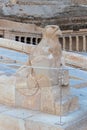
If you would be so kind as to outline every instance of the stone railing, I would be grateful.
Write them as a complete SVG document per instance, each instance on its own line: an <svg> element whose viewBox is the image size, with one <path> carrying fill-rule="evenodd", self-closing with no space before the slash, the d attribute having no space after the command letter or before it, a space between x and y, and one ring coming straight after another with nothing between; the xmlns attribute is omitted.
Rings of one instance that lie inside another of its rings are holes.
<svg viewBox="0 0 87 130"><path fill-rule="evenodd" d="M9 49L21 52L28 54L32 53L30 52L36 47L34 45L30 45L15 41L6 39L0 38L0 47ZM87 69L87 56L84 56L76 53L63 51L63 55L65 59L65 63L69 65L71 65L82 68L83 69Z"/></svg>
<svg viewBox="0 0 87 130"><path fill-rule="evenodd" d="M82 69L87 69L87 56L75 53L71 52L67 52L63 51L63 55L65 59L65 63L69 65L70 65L81 68Z"/></svg>
<svg viewBox="0 0 87 130"><path fill-rule="evenodd" d="M32 49L34 48L34 45L30 45L19 42L12 40L0 38L0 47L9 49L21 52L25 53L30 54Z"/></svg>
<svg viewBox="0 0 87 130"><path fill-rule="evenodd" d="M16 3L20 5L51 5L56 4L55 2L57 1L40 1L42 0L36 1L25 1L21 0L23 1L17 0Z"/></svg>

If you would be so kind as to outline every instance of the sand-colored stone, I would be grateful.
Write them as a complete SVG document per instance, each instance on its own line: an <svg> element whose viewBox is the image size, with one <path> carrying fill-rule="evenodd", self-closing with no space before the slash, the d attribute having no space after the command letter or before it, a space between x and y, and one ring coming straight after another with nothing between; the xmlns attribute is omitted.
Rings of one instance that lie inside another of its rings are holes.
<svg viewBox="0 0 87 130"><path fill-rule="evenodd" d="M59 112L59 108L62 107L63 108L63 112L62 114L65 114L71 111L76 110L77 107L78 109L78 103L74 101L71 92L70 94L69 79L69 74L67 70L64 70L64 68L62 62L62 52L58 37L62 34L60 29L58 26L54 25L48 25L50 26L46 26L43 33L43 37L41 42L35 48L31 50L31 53L29 58L27 64L19 68L15 74L11 77L4 77L1 84L1 94L0 99L1 103L11 105L13 105L17 107L30 109L32 110L36 110L56 115L56 114L61 116L61 112ZM66 101L64 103L60 105L60 100ZM16 46L18 47L17 49L21 47L25 47L24 45L20 44L20 47ZM16 45L13 42L13 47L14 49ZM8 43L4 46L8 47L9 44ZM72 104L70 108L69 110L68 108L70 104ZM62 90L62 94L61 92ZM62 96L62 100L61 98Z"/></svg>
<svg viewBox="0 0 87 130"><path fill-rule="evenodd" d="M67 64L75 66L80 68L87 69L87 56L79 54L72 52L65 52L64 50L63 55L65 57L65 61Z"/></svg>
<svg viewBox="0 0 87 130"><path fill-rule="evenodd" d="M10 4L16 4L17 0L8 0L12 3Z"/></svg>
<svg viewBox="0 0 87 130"><path fill-rule="evenodd" d="M5 106L1 106L0 104L0 130L7 130L7 127L10 130L74 130L72 129L79 130L86 130L87 128L87 119L86 115L85 115L86 110L86 105L83 105L84 101L85 100L81 100L80 103L82 102L81 108L82 109L77 111L79 112L68 113L70 114L66 116L62 116L61 119L61 123L60 120L60 116L56 116L55 114L55 116L51 114L47 114L36 111L33 111L25 109L21 109L9 108L10 107L6 108ZM73 126L72 124L73 122ZM85 111L82 110L85 110Z"/></svg>
<svg viewBox="0 0 87 130"><path fill-rule="evenodd" d="M6 129L13 130L25 130L24 121L23 120L12 117L3 115L0 115L0 129L3 130L8 130Z"/></svg>
<svg viewBox="0 0 87 130"><path fill-rule="evenodd" d="M33 110L40 110L41 102L41 94L39 89L38 88L26 89L22 89L24 88L20 89L16 89L16 106L18 107L25 108Z"/></svg>
<svg viewBox="0 0 87 130"><path fill-rule="evenodd" d="M62 82L62 86L66 86L69 85L69 71L65 69L64 68L61 72Z"/></svg>
<svg viewBox="0 0 87 130"><path fill-rule="evenodd" d="M33 59L40 56L46 56L49 60L50 58L52 65L51 63L51 67L60 67L62 53L61 48L61 46L59 42L58 37L62 35L62 33L58 26L54 25L48 25L50 26L46 26L45 31L44 29L43 37L41 41L37 47L35 48L33 53L32 54L31 60L35 60Z"/></svg>
<svg viewBox="0 0 87 130"><path fill-rule="evenodd" d="M38 84L38 85L40 88L47 87L51 87L50 79L45 75L39 75L36 77Z"/></svg>
<svg viewBox="0 0 87 130"><path fill-rule="evenodd" d="M26 128L28 128L30 130L36 130L34 129L39 130L64 130L60 127L58 128L55 126L49 125L42 123L38 122L36 123L35 121L29 120L31 121L27 121L26 124Z"/></svg>
<svg viewBox="0 0 87 130"><path fill-rule="evenodd" d="M1 37L6 38L6 39L4 39L0 38L0 46L11 49L16 50L30 54L31 53L31 49L35 47L35 46L32 45L33 43L32 39L34 38L36 39L34 44L36 44L37 46L38 42L39 44L38 39L40 40L42 37L42 33L44 29L39 27L34 24L28 24L30 23L26 24L17 22L12 22L14 21L0 19L0 33ZM82 51L86 52L86 35L87 29L85 28L86 29L81 29L77 31L74 31L70 29L71 30L64 30L62 31L63 35L63 36L60 37L60 40L63 50L69 51L73 51L82 52ZM24 44L24 46L21 42L21 38L24 37L24 42L27 43L27 37L30 37L30 44ZM17 40L20 41L18 42L16 41L11 41L11 42L8 40L7 39ZM20 9L19 14L20 12L21 14L23 10L25 12L24 9ZM80 37L79 36L83 37L82 38L82 44L81 43ZM30 4L31 3L33 3L29 1L29 6ZM20 38L16 39L16 37L17 36ZM73 37L73 35L75 39L76 39L78 40L74 40ZM11 11L11 13L14 12L16 11ZM8 46L6 46L7 44L8 42ZM13 6L9 5L11 6L10 8ZM73 44L74 42L75 44L75 45ZM12 0L14 1L15 1L16 0ZM7 12L9 11L4 11ZM66 21L69 22L71 21ZM68 38L69 40L66 39ZM14 42L14 47L13 45ZM83 46L80 45L82 45L83 43ZM16 2L12 2L14 3ZM14 33L13 31L14 29ZM66 36L67 34L67 38ZM18 43L20 42L20 43L20 44ZM59 1L58 2L59 4ZM8 4L7 5L8 7ZM33 9L33 6L32 7ZM22 11L20 11L21 10L22 10ZM78 21L78 18L77 19ZM75 22L75 19L74 20Z"/></svg>
<svg viewBox="0 0 87 130"><path fill-rule="evenodd" d="M58 83L57 78L58 72L57 68L56 70L53 68L51 68L52 62L51 64L52 61L45 56L41 56L37 58L36 62L33 62L32 65L33 66L37 68L34 68L34 71L35 75L42 75L40 74L47 76L53 85L59 84ZM54 76L55 76L55 77L54 78Z"/></svg>
<svg viewBox="0 0 87 130"><path fill-rule="evenodd" d="M16 85L17 89L17 98L18 98L17 102L16 102L19 107L23 107L35 110L39 110L43 112L54 114L62 114L57 112L56 111L56 106L55 108L56 99L59 103L61 95L60 91L62 88L63 93L62 95L64 99L68 97L70 95L69 86L68 88L69 82L69 78L68 71L62 69L61 66L61 62L62 54L61 47L58 40L58 36L61 35L61 32L58 26L52 25L46 27L43 34L43 38L41 42L39 43L30 56L30 58L27 64L28 65L29 65L30 70L24 69L28 67L26 66L25 68L21 68L17 74L24 72L24 76L25 75L27 74L27 70L29 73L22 81L22 79L19 81L17 80L18 81ZM20 83L20 81L21 81L24 82L26 83ZM25 84L25 87L23 87L23 84ZM59 106L60 106L60 104L56 104ZM67 101L68 103L68 100Z"/></svg>
<svg viewBox="0 0 87 130"><path fill-rule="evenodd" d="M55 106L56 114L59 115L65 115L69 112L72 112L74 109L74 111L78 109L79 107L78 101L78 97L74 96L70 97L72 96L68 96L68 97L59 101L56 101ZM60 106L60 104L61 104L61 105Z"/></svg>
<svg viewBox="0 0 87 130"><path fill-rule="evenodd" d="M13 77L8 77L4 75L5 76L0 76L0 103L3 104L13 106L15 106L15 78Z"/></svg>
<svg viewBox="0 0 87 130"><path fill-rule="evenodd" d="M29 54L30 54L32 50L34 50L35 47L32 45L30 46L26 44L24 44L21 42L19 42L12 40L1 38L0 39L0 47L6 48L17 51L22 52Z"/></svg>
<svg viewBox="0 0 87 130"><path fill-rule="evenodd" d="M59 36L62 35L61 31L58 26L52 25L51 26L47 26L44 31L42 40L41 41L34 50L30 56L29 64L31 61L31 65L35 67L39 67L39 69L35 68L37 69L34 68L34 72L36 75L41 74L43 74L49 77L52 82L52 86L53 85L59 84L57 82L57 76L58 74L57 69L58 67L58 70L61 65L61 59L62 55L61 46L58 39ZM56 72L55 70L56 67Z"/></svg>

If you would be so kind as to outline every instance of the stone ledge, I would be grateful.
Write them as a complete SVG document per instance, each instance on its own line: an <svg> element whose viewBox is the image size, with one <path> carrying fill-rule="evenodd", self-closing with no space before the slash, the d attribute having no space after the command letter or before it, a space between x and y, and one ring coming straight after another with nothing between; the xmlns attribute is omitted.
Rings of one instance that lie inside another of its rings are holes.
<svg viewBox="0 0 87 130"><path fill-rule="evenodd" d="M12 108L4 106L1 105L0 108L0 130L8 130L6 129L13 130L81 130L82 127L82 130L86 130L87 126L86 120L87 122L87 117L85 116L87 113L87 112L85 113L80 110L69 114L70 115L61 117L61 123L60 121L60 117L58 116L51 115L49 114L45 114L38 111L33 111L25 109L16 108Z"/></svg>

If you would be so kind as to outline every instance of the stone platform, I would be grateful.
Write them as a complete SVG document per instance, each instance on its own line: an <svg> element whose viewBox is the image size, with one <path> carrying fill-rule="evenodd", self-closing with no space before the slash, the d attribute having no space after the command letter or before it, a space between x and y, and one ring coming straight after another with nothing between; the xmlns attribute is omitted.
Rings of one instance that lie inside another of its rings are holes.
<svg viewBox="0 0 87 130"><path fill-rule="evenodd" d="M42 113L38 111L27 110L27 109L14 108L1 105L0 106L0 130L87 130L87 100L86 102L87 96L87 88L85 87L86 88L81 88L79 89L73 88L72 91L75 95L75 92L79 98L80 107L79 110L73 111L75 112L69 113L68 115L62 116L60 119L60 116L53 115L49 114Z"/></svg>

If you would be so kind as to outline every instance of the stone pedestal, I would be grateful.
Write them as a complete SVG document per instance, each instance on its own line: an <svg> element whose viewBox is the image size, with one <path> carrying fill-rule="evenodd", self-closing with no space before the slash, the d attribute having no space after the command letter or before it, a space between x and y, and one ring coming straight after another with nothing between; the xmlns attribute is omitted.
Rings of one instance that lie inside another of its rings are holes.
<svg viewBox="0 0 87 130"><path fill-rule="evenodd" d="M41 113L43 112L29 110L25 109L17 109L0 105L0 130L8 130L6 129L13 130L87 130L87 115L86 117L87 109L86 108L87 102L84 106L84 99L83 101L81 100L82 105L81 106L81 110L75 111L77 112L70 113L66 116L62 116L62 117L56 115Z"/></svg>
<svg viewBox="0 0 87 130"><path fill-rule="evenodd" d="M57 80L57 84L55 85L53 85L53 81L51 84L49 81L49 79L43 76L39 75L39 78L37 75L37 81L34 81L34 84L31 76L31 80L30 82L28 78L26 78L27 74L27 71L26 72L26 74L22 76L16 76L10 77L4 76L3 78L3 75L0 79L2 79L2 81L0 81L0 103L10 106L14 106L16 107L29 109L34 110L43 111L41 112L57 115L62 115L69 114L67 113L76 110L78 107L78 98L72 95L70 91L69 82L69 77L68 72L69 71L60 69L59 72L58 71L54 71L58 73L57 77L56 82ZM43 71L43 70L40 69L39 73ZM25 70L28 70L29 70L29 68L25 68ZM34 67L34 70L37 70L38 73L38 69L37 68L35 69ZM49 70L50 72L54 70L50 70ZM55 76L54 79L55 81ZM36 86L35 84L36 82ZM2 82L4 83L1 83Z"/></svg>
<svg viewBox="0 0 87 130"><path fill-rule="evenodd" d="M39 80L37 85L33 88L32 87L30 88L27 83L27 79L25 79L22 77L21 79L17 79L16 86L16 106L19 107L35 110L38 110L43 112L52 114L57 115L64 115L68 113L69 112L73 111L77 109L79 105L78 104L78 98L74 96L70 93L69 81L69 77L68 72L67 70L59 70L59 72L57 78L57 85L48 84L50 83L46 81L48 80L43 78L41 79L43 80ZM41 72L42 72L40 68L39 74ZM36 70L38 70L37 68ZM51 69L50 71L52 71ZM54 79L55 81L55 78Z"/></svg>

